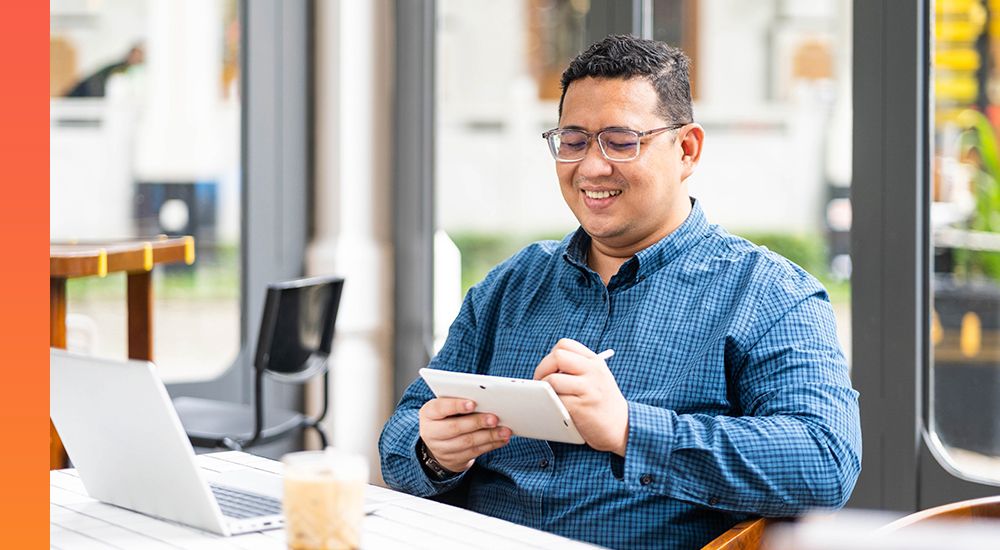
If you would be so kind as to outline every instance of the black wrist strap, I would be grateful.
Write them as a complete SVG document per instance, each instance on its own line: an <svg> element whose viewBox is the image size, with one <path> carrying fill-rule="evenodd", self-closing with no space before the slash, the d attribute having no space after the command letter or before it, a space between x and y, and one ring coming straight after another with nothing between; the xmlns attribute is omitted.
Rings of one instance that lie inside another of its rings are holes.
<svg viewBox="0 0 1000 550"><path fill-rule="evenodd" d="M434 481L444 481L459 474L445 468L435 459L426 446L422 439L418 439L416 449L418 458L425 473Z"/></svg>

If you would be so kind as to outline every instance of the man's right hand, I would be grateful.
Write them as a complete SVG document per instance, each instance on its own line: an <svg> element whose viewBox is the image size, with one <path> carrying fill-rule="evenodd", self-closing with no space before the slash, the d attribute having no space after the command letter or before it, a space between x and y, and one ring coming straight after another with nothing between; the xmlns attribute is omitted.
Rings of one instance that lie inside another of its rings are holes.
<svg viewBox="0 0 1000 550"><path fill-rule="evenodd" d="M453 472L458 473L469 469L478 456L507 444L511 436L511 430L506 427L498 427L498 417L489 413L471 413L475 406L473 402L465 399L449 398L436 398L426 402L419 412L419 428L420 436L429 451L441 466Z"/></svg>

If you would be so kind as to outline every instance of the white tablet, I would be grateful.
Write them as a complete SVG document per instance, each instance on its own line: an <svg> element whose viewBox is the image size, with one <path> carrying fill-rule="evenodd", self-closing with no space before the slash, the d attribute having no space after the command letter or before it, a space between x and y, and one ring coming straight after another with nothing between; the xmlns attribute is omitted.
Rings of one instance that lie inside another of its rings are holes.
<svg viewBox="0 0 1000 550"><path fill-rule="evenodd" d="M500 425L510 428L513 434L522 437L583 445L584 440L578 432L568 412L548 382L454 372L434 369L423 368L418 372L437 397L447 397L469 399L476 403L475 412L488 412L497 415Z"/></svg>

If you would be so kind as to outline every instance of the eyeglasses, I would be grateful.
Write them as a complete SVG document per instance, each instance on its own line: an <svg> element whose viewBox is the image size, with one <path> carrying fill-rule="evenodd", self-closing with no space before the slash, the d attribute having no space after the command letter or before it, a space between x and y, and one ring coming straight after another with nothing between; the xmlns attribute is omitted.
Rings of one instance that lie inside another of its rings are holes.
<svg viewBox="0 0 1000 550"><path fill-rule="evenodd" d="M559 162L578 162L585 158L591 141L596 138L603 156L609 161L620 162L626 162L636 159L640 153L640 145L643 138L663 132L680 128L689 123L680 123L671 126L663 127L641 132L626 128L606 128L594 134L583 130L556 128L545 132L541 135L547 141L551 153L554 159Z"/></svg>

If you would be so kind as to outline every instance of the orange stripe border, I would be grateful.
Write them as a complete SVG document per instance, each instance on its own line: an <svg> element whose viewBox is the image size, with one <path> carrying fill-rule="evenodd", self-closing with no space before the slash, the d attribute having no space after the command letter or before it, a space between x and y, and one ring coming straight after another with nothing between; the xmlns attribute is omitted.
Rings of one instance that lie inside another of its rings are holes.
<svg viewBox="0 0 1000 550"><path fill-rule="evenodd" d="M4 498L0 498L0 527L4 548L47 548L49 543L48 514L48 333L47 311L49 155L48 126L48 1L7 2L0 23L0 67L4 76L0 88L0 174L0 228L5 239L3 264L0 268L0 356L3 370L0 385L0 442L0 469L3 473Z"/></svg>

